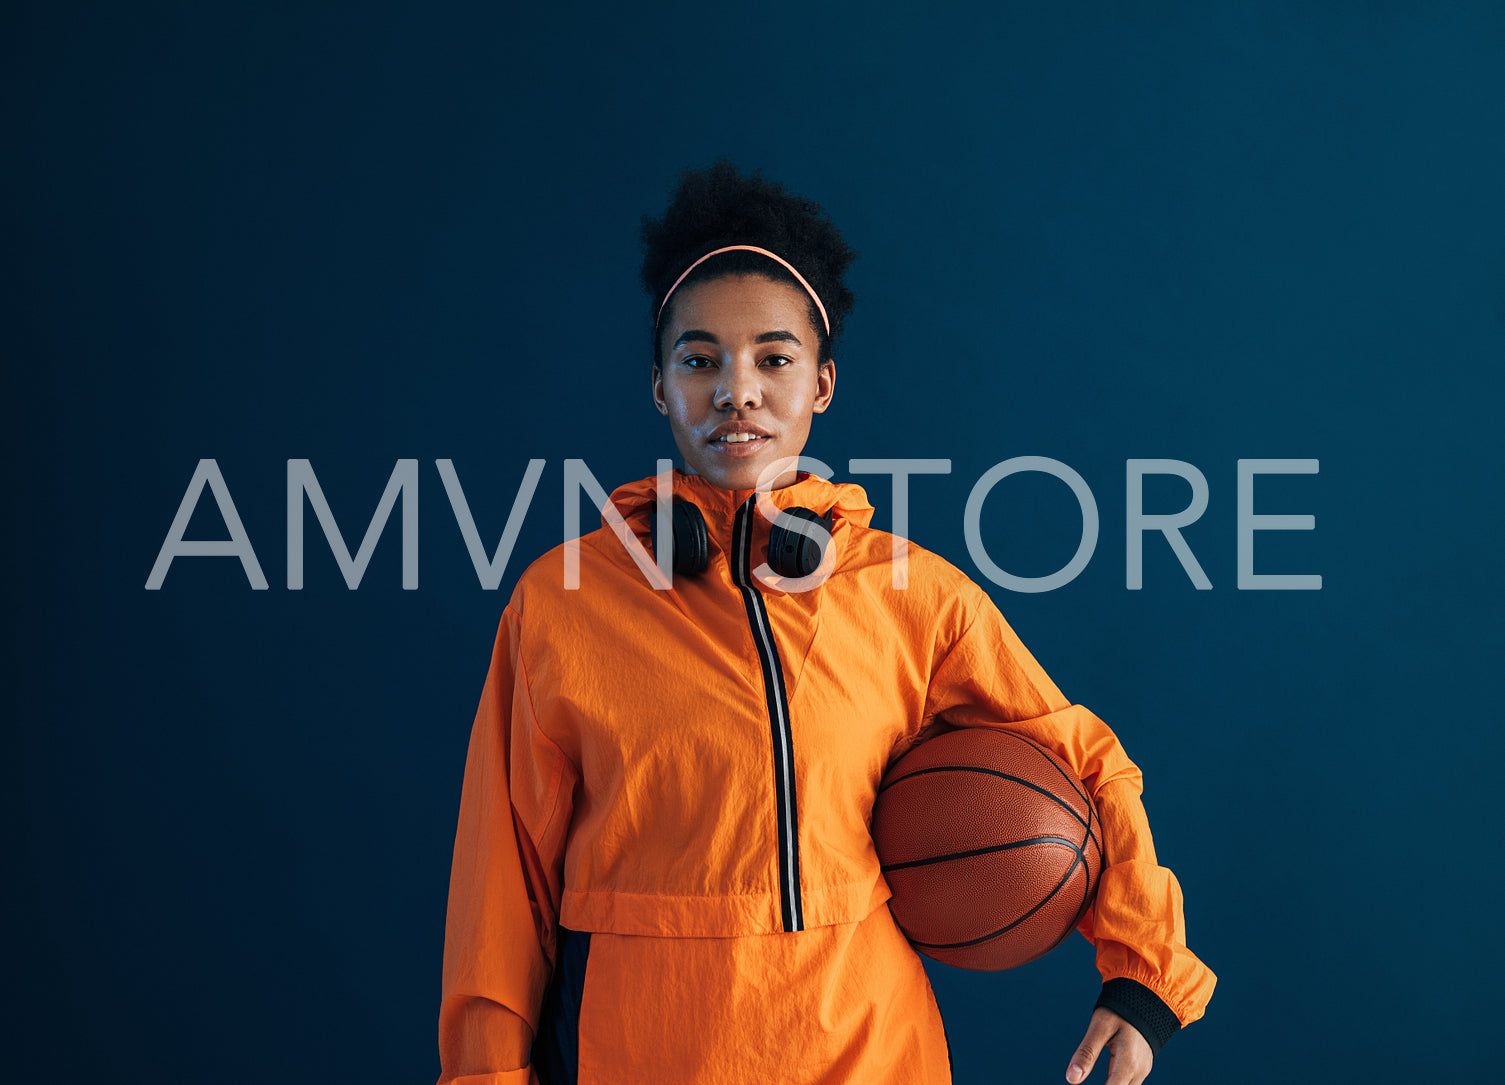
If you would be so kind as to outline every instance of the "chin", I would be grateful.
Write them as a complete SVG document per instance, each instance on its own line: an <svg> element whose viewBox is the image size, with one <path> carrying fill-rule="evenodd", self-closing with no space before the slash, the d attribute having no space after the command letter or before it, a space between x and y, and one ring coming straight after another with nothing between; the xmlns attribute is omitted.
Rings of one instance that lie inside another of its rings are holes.
<svg viewBox="0 0 1505 1085"><path fill-rule="evenodd" d="M691 464L696 473L715 485L728 490L746 490L755 489L758 483L759 474L765 465L761 463L731 464L721 463Z"/></svg>
<svg viewBox="0 0 1505 1085"><path fill-rule="evenodd" d="M757 486L758 471L741 468L710 470L700 472L707 480L720 487L731 490L748 489L753 489Z"/></svg>

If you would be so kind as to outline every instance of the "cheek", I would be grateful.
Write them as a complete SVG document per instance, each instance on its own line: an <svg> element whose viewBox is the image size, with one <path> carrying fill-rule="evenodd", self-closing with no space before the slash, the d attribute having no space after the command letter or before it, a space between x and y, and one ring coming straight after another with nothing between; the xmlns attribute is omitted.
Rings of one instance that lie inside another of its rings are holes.
<svg viewBox="0 0 1505 1085"><path fill-rule="evenodd" d="M813 380L801 385L797 394L791 398L790 407L799 424L808 427L811 422L818 393L818 384Z"/></svg>
<svg viewBox="0 0 1505 1085"><path fill-rule="evenodd" d="M690 407L682 396L670 396L666 401L668 416L672 430L677 434L684 434L693 429L694 421Z"/></svg>

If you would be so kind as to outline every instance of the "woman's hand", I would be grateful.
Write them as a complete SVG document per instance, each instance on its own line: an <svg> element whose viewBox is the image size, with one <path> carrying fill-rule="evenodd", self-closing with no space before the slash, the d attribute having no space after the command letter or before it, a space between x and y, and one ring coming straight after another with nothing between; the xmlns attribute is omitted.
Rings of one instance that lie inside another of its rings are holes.
<svg viewBox="0 0 1505 1085"><path fill-rule="evenodd" d="M1149 1075L1153 1062L1153 1055L1148 1041L1122 1017L1105 1008L1099 1007L1094 1010L1085 1036L1071 1060L1066 1073L1066 1082L1077 1085L1087 1079L1105 1043L1111 1054L1107 1085L1139 1085Z"/></svg>

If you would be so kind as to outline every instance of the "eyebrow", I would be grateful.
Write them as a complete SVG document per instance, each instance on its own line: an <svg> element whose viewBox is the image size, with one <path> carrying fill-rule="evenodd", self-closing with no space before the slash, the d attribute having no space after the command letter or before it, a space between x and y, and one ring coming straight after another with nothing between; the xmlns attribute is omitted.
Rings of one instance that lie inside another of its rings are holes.
<svg viewBox="0 0 1505 1085"><path fill-rule="evenodd" d="M692 342L707 342L720 345L719 339L709 331L698 329L690 329L682 333L671 346L671 350ZM771 342L789 342L799 346L803 344L792 332L785 330L774 330L762 333L754 339L754 343L760 344Z"/></svg>

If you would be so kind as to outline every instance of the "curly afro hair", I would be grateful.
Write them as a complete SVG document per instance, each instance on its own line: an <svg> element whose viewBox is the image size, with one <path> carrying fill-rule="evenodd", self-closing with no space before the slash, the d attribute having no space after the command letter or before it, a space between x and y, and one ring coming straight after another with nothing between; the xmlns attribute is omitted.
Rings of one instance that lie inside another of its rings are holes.
<svg viewBox="0 0 1505 1085"><path fill-rule="evenodd" d="M763 178L760 172L742 175L726 157L719 157L708 169L684 171L669 205L661 217L642 216L640 281L651 296L650 328L654 325L663 297L686 267L709 251L731 244L753 244L779 254L802 274L821 299L831 323L829 336L813 300L808 315L819 339L819 363L831 361L831 343L838 337L856 298L842 280L855 254L818 204L787 192L780 184ZM784 267L760 254L742 250L717 255L700 264L675 291L674 298L692 284L735 274L754 274L803 289ZM659 329L669 327L674 307L672 298L652 336L654 366L662 365L662 345Z"/></svg>

